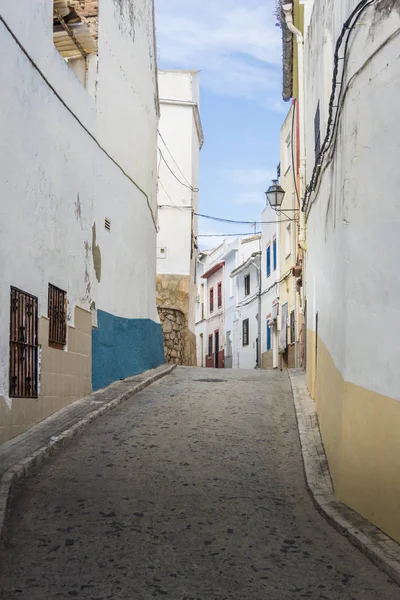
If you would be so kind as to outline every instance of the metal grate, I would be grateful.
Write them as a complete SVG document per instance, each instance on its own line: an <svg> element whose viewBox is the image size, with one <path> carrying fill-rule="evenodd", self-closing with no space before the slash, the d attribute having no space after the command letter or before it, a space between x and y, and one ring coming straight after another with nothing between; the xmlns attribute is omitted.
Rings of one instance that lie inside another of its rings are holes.
<svg viewBox="0 0 400 600"><path fill-rule="evenodd" d="M67 297L66 292L49 283L48 296L48 306L49 328L49 342L58 346L64 346L66 343L66 305Z"/></svg>
<svg viewBox="0 0 400 600"><path fill-rule="evenodd" d="M9 377L9 396L20 398L37 398L38 394L38 298L11 286L10 295L10 354Z"/></svg>

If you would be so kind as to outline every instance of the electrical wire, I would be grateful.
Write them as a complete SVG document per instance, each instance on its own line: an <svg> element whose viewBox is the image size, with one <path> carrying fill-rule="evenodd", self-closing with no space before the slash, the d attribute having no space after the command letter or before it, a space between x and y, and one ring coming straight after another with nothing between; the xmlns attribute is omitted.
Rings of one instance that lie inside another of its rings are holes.
<svg viewBox="0 0 400 600"><path fill-rule="evenodd" d="M177 163L172 154L160 131L161 130L158 130L158 134L164 144L167 151L178 170L188 185L190 186L190 182L189 182Z"/></svg>
<svg viewBox="0 0 400 600"><path fill-rule="evenodd" d="M334 108L338 109L341 102L346 68L347 53L351 34L360 17L376 0L361 0L345 22L336 43L334 55L334 67L332 81L332 89L329 104L329 114L325 137L321 148L315 163L309 184L307 186L302 206L302 211L305 211L310 201L310 195L315 189L318 182L322 164L325 156L331 145L333 138L333 134L338 124L339 110L336 111L335 117L333 116ZM343 59L343 68L340 82L338 83L339 63ZM345 36L346 38L343 58L339 56L340 50ZM338 97L337 95L337 87L340 87ZM337 96L337 103L335 106L335 99Z"/></svg>
<svg viewBox="0 0 400 600"><path fill-rule="evenodd" d="M122 173L143 195L146 199L147 205L156 231L158 231L156 217L153 212L148 196L144 191L132 178L124 169L113 156L111 156L98 140L84 124L63 99L47 78L45 75L19 40L1 14L0 16L0 20L9 34L33 67L39 74L42 79L54 95L97 146L107 157Z"/></svg>
<svg viewBox="0 0 400 600"><path fill-rule="evenodd" d="M214 234L198 234L198 237L231 237L254 236L261 235L262 232L250 232L248 233L234 233Z"/></svg>
<svg viewBox="0 0 400 600"><path fill-rule="evenodd" d="M272 224L285 222L290 221L294 221L297 219L292 219L289 217L283 220L265 221L260 221L256 220L250 221L244 221L228 219L206 215L198 213L194 213L194 215L199 217L221 222L233 223L238 224L247 224L251 225L258 224Z"/></svg>
<svg viewBox="0 0 400 600"><path fill-rule="evenodd" d="M194 188L190 185L188 185L180 180L176 174L174 172L166 160L160 148L158 148L160 155L166 166L171 173L178 182L184 187L191 190L193 192L199 192L199 188Z"/></svg>
<svg viewBox="0 0 400 600"><path fill-rule="evenodd" d="M176 204L175 204L167 191L162 183L161 179L159 178L158 182L161 187L164 191L171 203L172 204L167 206L171 206L175 208L181 212L184 212L184 210ZM166 205L159 205L159 209L160 208ZM188 207L186 208L190 208L192 207Z"/></svg>

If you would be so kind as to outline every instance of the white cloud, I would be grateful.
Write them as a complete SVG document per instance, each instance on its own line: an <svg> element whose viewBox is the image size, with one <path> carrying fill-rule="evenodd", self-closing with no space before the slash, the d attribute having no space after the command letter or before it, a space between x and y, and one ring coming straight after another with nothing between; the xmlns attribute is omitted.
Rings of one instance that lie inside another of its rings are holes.
<svg viewBox="0 0 400 600"><path fill-rule="evenodd" d="M280 86L281 74L281 43L280 30L275 27L275 18L273 14L274 0L156 0L156 12L158 52L161 65L202 70L202 85L219 94L251 98L257 96L264 98L269 95L275 95Z"/></svg>

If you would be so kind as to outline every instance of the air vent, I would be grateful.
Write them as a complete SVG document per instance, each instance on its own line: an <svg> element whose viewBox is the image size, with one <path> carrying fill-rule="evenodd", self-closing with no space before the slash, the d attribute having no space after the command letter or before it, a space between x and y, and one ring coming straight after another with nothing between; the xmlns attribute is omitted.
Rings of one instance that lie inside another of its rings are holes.
<svg viewBox="0 0 400 600"><path fill-rule="evenodd" d="M111 223L110 219L106 218L105 219L105 229L110 232L111 230Z"/></svg>

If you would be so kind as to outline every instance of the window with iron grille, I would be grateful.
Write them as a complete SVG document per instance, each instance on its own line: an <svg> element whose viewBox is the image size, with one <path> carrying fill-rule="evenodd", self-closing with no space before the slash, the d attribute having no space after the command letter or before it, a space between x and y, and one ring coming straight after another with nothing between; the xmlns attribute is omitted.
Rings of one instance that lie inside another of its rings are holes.
<svg viewBox="0 0 400 600"><path fill-rule="evenodd" d="M66 334L67 328L66 311L67 297L66 292L49 283L48 292L48 307L49 329L49 343L53 346L62 349L66 342Z"/></svg>
<svg viewBox="0 0 400 600"><path fill-rule="evenodd" d="M245 276L244 281L244 292L245 296L251 295L250 294L250 276L249 274Z"/></svg>
<svg viewBox="0 0 400 600"><path fill-rule="evenodd" d="M290 343L293 344L295 343L295 324L294 311L292 311L290 315Z"/></svg>
<svg viewBox="0 0 400 600"><path fill-rule="evenodd" d="M9 396L16 398L37 398L38 394L38 298L11 286L10 295L10 334L9 387Z"/></svg>
<svg viewBox="0 0 400 600"><path fill-rule="evenodd" d="M249 345L249 319L245 319L242 323L242 342L243 346L245 346Z"/></svg>
<svg viewBox="0 0 400 600"><path fill-rule="evenodd" d="M222 283L218 283L217 294L218 304L218 308L222 307Z"/></svg>
<svg viewBox="0 0 400 600"><path fill-rule="evenodd" d="M208 341L208 356L212 356L213 352L213 337L214 336L210 335Z"/></svg>
<svg viewBox="0 0 400 600"><path fill-rule="evenodd" d="M210 290L210 312L213 312L214 308L214 290L212 287Z"/></svg>
<svg viewBox="0 0 400 600"><path fill-rule="evenodd" d="M320 125L320 106L318 101L317 109L315 114L314 123L314 132L315 154L315 160L317 161L321 150L321 146Z"/></svg>

